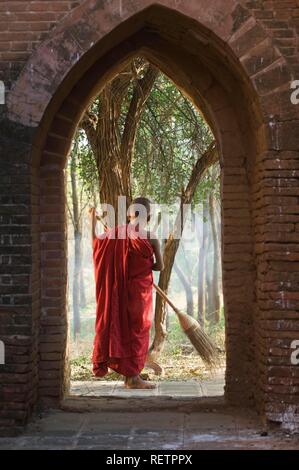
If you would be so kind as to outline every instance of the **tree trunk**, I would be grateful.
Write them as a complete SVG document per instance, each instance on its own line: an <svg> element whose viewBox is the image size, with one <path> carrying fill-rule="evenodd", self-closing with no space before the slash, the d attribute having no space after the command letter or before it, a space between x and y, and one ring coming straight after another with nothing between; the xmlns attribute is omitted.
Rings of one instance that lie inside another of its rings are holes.
<svg viewBox="0 0 299 470"><path fill-rule="evenodd" d="M219 283L218 286L220 298L220 308L222 308L223 304L223 297L222 276L222 258L221 237L221 206L218 204L216 204L216 209L215 213L216 217L216 229L217 233L218 247L217 247L219 259L218 268L218 279Z"/></svg>
<svg viewBox="0 0 299 470"><path fill-rule="evenodd" d="M205 199L203 202L202 233L202 239L199 239L200 246L199 249L199 254L200 258L198 270L198 320L204 329L205 324L205 320L208 308L208 294L207 261L208 239L208 217L207 202Z"/></svg>
<svg viewBox="0 0 299 470"><path fill-rule="evenodd" d="M118 219L118 197L124 195L127 207L132 201L131 185L131 166L136 136L143 109L159 72L154 66L149 64L142 79L136 79L124 126L122 133L119 120L123 102L128 93L128 89L134 78L129 67L106 85L98 99L97 113L86 112L81 122L81 126L84 130L94 155L98 172L100 204L110 204L115 210L115 219L112 213L106 220L109 227L113 226L118 223L125 223L124 219Z"/></svg>
<svg viewBox="0 0 299 470"><path fill-rule="evenodd" d="M204 219L205 221L203 231L204 229L205 249L205 307L205 317L210 321L210 315L213 311L211 299L211 280L209 262L210 257L209 257L211 246L210 222L209 205L208 197L204 205Z"/></svg>
<svg viewBox="0 0 299 470"><path fill-rule="evenodd" d="M81 308L85 308L87 303L86 300L85 285L83 271L83 267L81 262L80 282L80 306ZM83 252L81 257L82 259L83 257ZM82 241L81 242L82 244Z"/></svg>
<svg viewBox="0 0 299 470"><path fill-rule="evenodd" d="M200 224L203 229L203 221L199 221L197 216L196 225L196 231L198 243L199 252L198 253L199 260L198 264L197 281L197 318L202 328L204 328L204 319L205 321L204 314L205 303L204 294L204 260L205 252L203 242L203 230L200 229Z"/></svg>
<svg viewBox="0 0 299 470"><path fill-rule="evenodd" d="M217 228L216 224L215 203L215 199L212 193L210 193L209 198L209 211L211 226L211 231L213 250L213 264L211 286L210 290L211 294L211 305L213 313L211 317L211 321L215 323L219 323L220 319L220 307L219 284L218 278L219 266L219 260L220 260L218 247L219 247Z"/></svg>
<svg viewBox="0 0 299 470"><path fill-rule="evenodd" d="M155 318L154 322L155 326L155 334L152 346L151 345L150 352L152 357L156 359L156 358L163 350L167 333L167 315L166 304L162 299L160 295L156 296L155 313ZM168 292L169 283L171 275L172 268L177 250L179 245L179 240L171 238L169 238L166 242L163 255L164 263L164 268L161 272L159 278L159 286L164 292Z"/></svg>
<svg viewBox="0 0 299 470"><path fill-rule="evenodd" d="M175 257L177 251L179 246L180 240L179 236L181 236L186 222L187 214L183 209L184 205L190 205L199 182L211 165L215 163L218 159L217 149L214 142L213 142L204 154L199 157L192 170L190 178L185 190L182 191L180 209L175 221L173 233L169 237L166 242L163 255L164 263L164 268L159 277L159 287L167 293ZM165 344L165 340L167 335L165 302L158 295L155 308L155 336L149 352L155 360L162 352Z"/></svg>
<svg viewBox="0 0 299 470"><path fill-rule="evenodd" d="M73 150L71 157L71 170L70 172L71 176L72 198L73 214L72 214L74 233L74 261L73 284L73 335L75 340L80 333L81 328L80 309L80 279L82 267L82 230L80 220L79 206L77 188L76 161L76 152Z"/></svg>
<svg viewBox="0 0 299 470"><path fill-rule="evenodd" d="M186 298L187 311L188 315L193 316L194 311L193 294L191 286L189 281L180 267L176 261L175 261L174 265L174 269L184 289Z"/></svg>
<svg viewBox="0 0 299 470"><path fill-rule="evenodd" d="M80 306L80 284L81 262L81 237L80 232L76 231L74 234L74 238L75 246L74 250L75 256L74 263L73 286L73 334L75 340L80 333L81 329Z"/></svg>

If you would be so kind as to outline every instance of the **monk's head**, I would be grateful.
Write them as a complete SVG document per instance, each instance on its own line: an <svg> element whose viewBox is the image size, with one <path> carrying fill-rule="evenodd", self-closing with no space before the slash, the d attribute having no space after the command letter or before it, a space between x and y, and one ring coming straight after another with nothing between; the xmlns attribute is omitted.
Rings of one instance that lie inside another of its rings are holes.
<svg viewBox="0 0 299 470"><path fill-rule="evenodd" d="M136 197L132 202L128 210L128 218L130 222L138 221L138 224L142 225L142 226L149 222L151 215L151 202L148 198L144 197Z"/></svg>

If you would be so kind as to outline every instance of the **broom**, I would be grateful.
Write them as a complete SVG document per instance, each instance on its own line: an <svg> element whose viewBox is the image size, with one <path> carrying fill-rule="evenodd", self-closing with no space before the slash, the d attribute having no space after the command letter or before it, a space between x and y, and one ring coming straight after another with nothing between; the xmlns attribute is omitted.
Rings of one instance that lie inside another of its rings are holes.
<svg viewBox="0 0 299 470"><path fill-rule="evenodd" d="M179 310L172 302L161 288L154 283L154 286L159 295L169 304L176 314L179 320L182 329L200 356L204 363L210 367L217 367L217 360L218 352L217 348L213 343L208 336L203 330L200 325L195 319Z"/></svg>

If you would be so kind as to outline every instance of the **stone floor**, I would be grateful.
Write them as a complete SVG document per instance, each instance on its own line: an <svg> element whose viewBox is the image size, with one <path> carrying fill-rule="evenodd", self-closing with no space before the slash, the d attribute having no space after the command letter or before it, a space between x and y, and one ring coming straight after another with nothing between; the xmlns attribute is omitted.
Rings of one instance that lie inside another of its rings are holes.
<svg viewBox="0 0 299 470"><path fill-rule="evenodd" d="M160 396L183 397L205 397L222 396L224 393L224 379L223 374L219 374L208 380L198 381L194 380L184 381L166 381L158 382L156 388L152 390L133 390L125 389L122 381L75 381L71 383L70 395L77 396L102 397L104 396L119 397L143 397Z"/></svg>
<svg viewBox="0 0 299 470"><path fill-rule="evenodd" d="M135 402L135 411L111 412L100 411L85 412L49 411L29 425L25 433L19 437L11 438L0 438L0 450L11 449L15 450L30 449L35 450L40 449L71 449L138 450L144 449L151 450L160 450L233 449L237 450L254 449L299 449L299 437L272 431L265 433L257 417L246 409L242 411L234 409L209 409L191 412L173 410L138 412L138 398Z"/></svg>
<svg viewBox="0 0 299 470"><path fill-rule="evenodd" d="M71 386L71 395L65 399L61 410L51 410L36 417L21 436L9 438L0 438L0 449L60 449L151 450L242 449L299 449L299 436L289 435L280 431L263 428L257 415L250 410L230 408L225 405L223 397L223 374L201 382L192 381L184 382L160 382L155 391L125 390L121 382L96 381L86 382L74 382Z"/></svg>

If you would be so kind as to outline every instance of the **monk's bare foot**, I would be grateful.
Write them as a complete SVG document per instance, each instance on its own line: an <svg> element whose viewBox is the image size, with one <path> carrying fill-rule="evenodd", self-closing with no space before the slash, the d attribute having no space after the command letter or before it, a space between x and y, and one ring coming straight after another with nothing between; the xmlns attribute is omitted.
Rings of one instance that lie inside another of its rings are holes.
<svg viewBox="0 0 299 470"><path fill-rule="evenodd" d="M125 382L125 387L131 389L152 389L156 388L156 384L144 381L139 375L135 377L126 377Z"/></svg>

